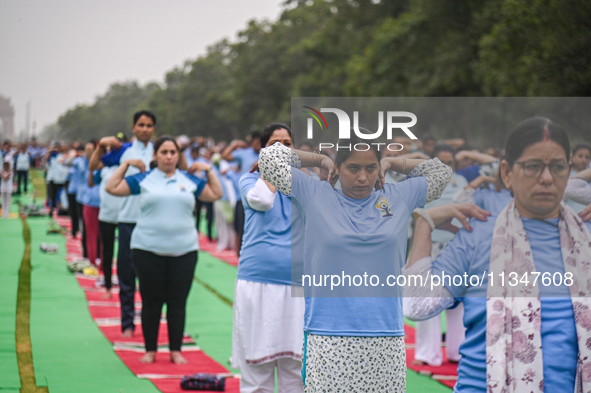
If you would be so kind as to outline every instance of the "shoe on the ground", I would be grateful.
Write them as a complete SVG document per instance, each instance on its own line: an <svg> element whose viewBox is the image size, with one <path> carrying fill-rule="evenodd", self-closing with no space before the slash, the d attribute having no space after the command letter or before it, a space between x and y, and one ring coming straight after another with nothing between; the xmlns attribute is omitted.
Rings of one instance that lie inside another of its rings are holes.
<svg viewBox="0 0 591 393"><path fill-rule="evenodd" d="M41 243L40 246L40 248L43 252L48 253L57 253L59 249L57 244L55 243Z"/></svg>
<svg viewBox="0 0 591 393"><path fill-rule="evenodd" d="M72 272L83 272L84 268L91 267L90 261L87 259L81 259L83 260L79 260L73 261L68 263L68 269Z"/></svg>
<svg viewBox="0 0 591 393"><path fill-rule="evenodd" d="M95 282L94 285L95 288L104 288L105 286L105 281L104 276L99 276Z"/></svg>
<svg viewBox="0 0 591 393"><path fill-rule="evenodd" d="M84 268L82 271L83 274L89 276L98 276L99 272L97 268L93 266L91 266Z"/></svg>

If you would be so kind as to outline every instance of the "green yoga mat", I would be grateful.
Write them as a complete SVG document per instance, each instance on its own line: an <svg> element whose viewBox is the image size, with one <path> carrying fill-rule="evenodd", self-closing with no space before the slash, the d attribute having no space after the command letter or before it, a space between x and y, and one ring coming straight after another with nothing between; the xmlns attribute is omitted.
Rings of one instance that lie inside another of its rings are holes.
<svg viewBox="0 0 591 393"><path fill-rule="evenodd" d="M0 219L0 300L0 345L0 391L3 392L8 389L20 389L21 385L16 353L15 333L16 317L16 308L18 281L18 273L24 252L24 245L21 219Z"/></svg>
<svg viewBox="0 0 591 393"><path fill-rule="evenodd" d="M46 235L48 218L28 218L32 237L32 252L31 261L32 267L31 320L31 338L35 371L38 386L48 386L50 393L86 393L97 392L154 393L159 392L150 381L137 379L122 362L112 349L111 345L91 319L84 294L73 275L66 269L64 236L56 234ZM41 242L53 242L58 244L60 251L56 254L45 254L38 249Z"/></svg>
<svg viewBox="0 0 591 393"><path fill-rule="evenodd" d="M237 272L237 267L228 264L216 258L205 252L199 251L198 262L196 273L196 277L205 283L214 291L224 298L231 302L234 300L234 289Z"/></svg>

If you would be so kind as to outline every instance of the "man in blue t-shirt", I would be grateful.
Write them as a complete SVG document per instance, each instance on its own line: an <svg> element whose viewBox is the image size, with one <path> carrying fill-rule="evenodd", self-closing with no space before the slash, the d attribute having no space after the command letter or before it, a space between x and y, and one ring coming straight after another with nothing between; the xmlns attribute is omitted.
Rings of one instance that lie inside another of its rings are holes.
<svg viewBox="0 0 591 393"><path fill-rule="evenodd" d="M152 140L156 123L156 118L154 114L148 111L142 110L134 114L132 130L136 139L131 143L123 143L116 137L105 137L101 139L99 146L93 154L89 167L91 171L104 166L116 166L128 160L135 160L135 164L129 166L125 176L130 176L141 172L145 172L153 158L153 145ZM134 321L135 313L134 299L136 287L136 275L131 263L130 250L131 234L140 215L138 196L130 196L123 198L118 216L119 242L117 261L117 273L120 287L121 321L122 337L132 337L135 329ZM111 148L110 152L106 153L109 146Z"/></svg>

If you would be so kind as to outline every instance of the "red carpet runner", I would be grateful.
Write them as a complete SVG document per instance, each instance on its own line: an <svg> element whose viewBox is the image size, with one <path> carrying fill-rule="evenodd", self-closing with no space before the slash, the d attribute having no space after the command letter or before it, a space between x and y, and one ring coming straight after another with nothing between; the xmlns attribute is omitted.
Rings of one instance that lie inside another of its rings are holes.
<svg viewBox="0 0 591 393"><path fill-rule="evenodd" d="M118 287L113 287L113 297L109 299L102 299L106 291L94 287L96 278L75 274L80 286L85 292L91 316L105 336L113 345L114 350L131 371L139 378L147 378L160 390L164 393L187 392L180 388L180 378L186 375L201 373L210 373L230 376L226 380L226 392L239 392L239 378L233 378L227 369L207 355L199 348L191 337L186 336L183 341L183 356L190 362L186 365L174 365L168 361L168 339L167 325L164 318L161 322L158 340L159 347L157 361L152 364L141 364L139 359L144 351L143 337L140 319L136 317L136 324L135 337L128 339L121 338L120 311L120 306L118 294ZM82 259L82 248L80 239L66 235L67 261ZM61 226L70 229L71 220L67 217L54 216L54 220ZM136 291L136 311L141 310L141 297ZM215 244L208 243L206 238L203 243L215 250ZM228 258L231 264L232 259Z"/></svg>
<svg viewBox="0 0 591 393"><path fill-rule="evenodd" d="M185 337L183 344L183 356L189 361L189 365L173 365L166 359L167 343L167 326L164 319L161 323L158 340L159 350L159 356L157 362L153 364L141 364L138 359L143 351L143 339L140 320L136 319L136 333L134 339L121 339L120 316L117 286L113 290L114 298L107 300L101 299L104 294L104 289L97 289L93 286L97 278L91 278L81 275L77 275L78 282L85 291L91 315L105 336L114 345L114 350L131 371L139 377L150 379L158 389L165 393L187 392L180 388L180 378L185 375L199 373L230 374L226 368L205 354L190 337ZM457 364L448 362L443 351L443 364L437 367L413 365L415 340L415 329L405 324L405 341L407 349L407 367L412 370L421 374L429 375L434 379L447 386L453 388L457 379ZM233 266L238 266L238 258L234 251L226 250L220 252L216 250L216 242L209 242L207 237L199 234L200 249ZM82 248L80 238L74 239L67 235L66 240L67 254L66 259L70 261L82 258ZM226 378L226 392L239 392L239 380L235 378ZM70 229L70 219L66 217L54 216L54 220L61 226ZM141 297L136 291L136 309L141 310Z"/></svg>
<svg viewBox="0 0 591 393"><path fill-rule="evenodd" d="M457 363L450 363L447 359L443 350L443 362L441 366L433 367L428 365L422 366L413 365L412 362L414 360L415 350L415 329L405 324L405 337L406 351L407 367L412 370L420 374L428 375L439 382L453 389L457 379Z"/></svg>

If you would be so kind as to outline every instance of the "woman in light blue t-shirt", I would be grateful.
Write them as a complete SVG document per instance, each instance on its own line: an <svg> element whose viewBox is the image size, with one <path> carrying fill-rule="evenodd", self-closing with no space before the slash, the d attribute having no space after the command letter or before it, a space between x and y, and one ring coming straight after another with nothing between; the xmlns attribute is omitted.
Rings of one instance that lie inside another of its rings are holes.
<svg viewBox="0 0 591 393"><path fill-rule="evenodd" d="M118 196L138 195L141 214L132 233L130 245L132 263L139 279L142 302L142 327L146 349L146 353L139 361L143 363L151 363L155 361L160 318L163 304L167 303L167 319L171 362L178 364L188 363L180 353L185 321L185 308L197 261L198 239L192 213L195 205L195 197L205 201L213 201L221 198L221 186L210 165L204 164L193 164L191 171L206 171L207 181L198 178L186 172L177 169L180 157L178 145L174 139L168 136L161 136L154 144L154 153L153 170L146 172L142 161L138 159L124 161L107 182L106 191L113 195ZM138 167L141 173L123 178L130 165Z"/></svg>
<svg viewBox="0 0 591 393"><path fill-rule="evenodd" d="M259 162L262 177L291 199L293 208L303 214L305 232L302 282L305 294L303 379L305 392L328 391L403 391L405 387L406 369L401 290L394 282L405 262L408 224L414 209L440 196L451 177L452 169L436 159L429 160L381 157L380 144L369 144L355 135L351 139L339 141L339 146L366 146L366 151L339 149L334 162L324 155L289 149L279 143L261 150ZM319 167L329 171L330 183L314 180L300 170L292 170L292 167ZM389 169L408 175L409 179L396 184L383 184L384 174ZM332 188L339 179L342 189Z"/></svg>
<svg viewBox="0 0 591 393"><path fill-rule="evenodd" d="M244 393L266 391L274 391L276 374L279 392L302 392L301 367L303 334L302 329L304 314L304 298L292 295L292 284L297 285L292 279L292 264L301 264L301 254L297 254L299 229L303 222L297 215L292 217L291 203L288 197L279 192L256 171L242 175L239 182L240 194L244 207L245 221L243 243L241 249L235 291L232 351L232 365L241 371L240 391ZM261 135L261 144L266 147L278 142L287 147L292 145L290 127L281 123L269 123Z"/></svg>
<svg viewBox="0 0 591 393"><path fill-rule="evenodd" d="M413 247L405 273L416 276L430 277L434 287L406 287L405 313L409 318L417 320L428 318L460 302L464 303L465 340L460 349L461 358L455 392L575 392L591 390L591 305L590 296L591 225L585 223L561 201L569 176L569 140L563 129L546 118L531 118L521 123L508 137L505 158L500 165L503 182L515 197L503 210L493 215L472 204L442 206L427 210L416 221ZM436 227L457 230L449 225L453 218L459 218L464 226L435 260L431 261L431 230ZM467 215L479 219L466 222Z"/></svg>

